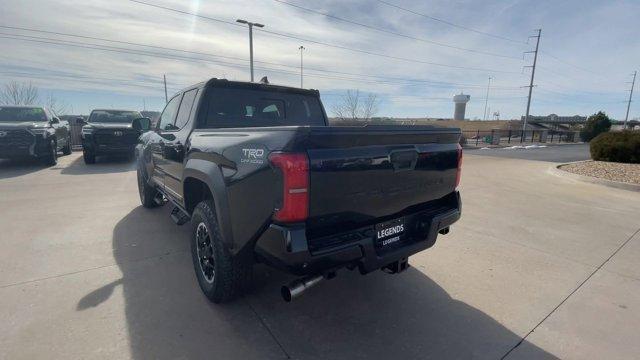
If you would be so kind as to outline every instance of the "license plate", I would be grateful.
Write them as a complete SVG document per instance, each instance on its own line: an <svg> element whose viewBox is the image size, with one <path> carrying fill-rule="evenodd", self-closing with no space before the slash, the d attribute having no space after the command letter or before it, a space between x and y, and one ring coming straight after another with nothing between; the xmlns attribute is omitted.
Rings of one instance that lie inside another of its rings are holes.
<svg viewBox="0 0 640 360"><path fill-rule="evenodd" d="M400 241L401 237L404 233L405 229L404 219L400 218L382 223L380 223L375 226L376 234L376 242L380 245L384 246L392 244Z"/></svg>

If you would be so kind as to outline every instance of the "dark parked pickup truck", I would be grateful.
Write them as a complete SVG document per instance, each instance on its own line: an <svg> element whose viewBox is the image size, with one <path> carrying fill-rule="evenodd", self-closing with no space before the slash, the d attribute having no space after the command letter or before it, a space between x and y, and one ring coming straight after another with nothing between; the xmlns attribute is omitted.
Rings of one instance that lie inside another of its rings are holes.
<svg viewBox="0 0 640 360"><path fill-rule="evenodd" d="M261 84L212 79L188 88L172 98L164 109L157 128L142 135L138 151L138 183L141 202L146 207L160 206L167 201L173 204L172 219L180 225L190 221L192 226L191 249L196 276L204 293L213 303L229 300L242 291L250 279L252 263L260 261L302 277L281 289L287 302L323 279L332 278L340 268L359 269L363 274L379 269L396 274L408 268L408 257L433 245L438 233L445 234L460 216L461 202L457 188L460 178L462 152L459 144L460 130L413 126L332 127L328 124L318 91Z"/></svg>
<svg viewBox="0 0 640 360"><path fill-rule="evenodd" d="M95 109L91 113L86 123L81 117L77 120L84 125L82 129L82 135L83 157L86 164L94 164L97 156L106 155L124 155L132 157L135 153L135 147L138 143L138 139L142 132L149 129L150 121L148 118L144 118L139 111L103 109Z"/></svg>
<svg viewBox="0 0 640 360"><path fill-rule="evenodd" d="M62 121L48 109L42 107L24 106L0 106L0 159L40 158L48 165L55 165L57 161L57 154L60 150L66 155L72 153L69 128L67 121Z"/></svg>

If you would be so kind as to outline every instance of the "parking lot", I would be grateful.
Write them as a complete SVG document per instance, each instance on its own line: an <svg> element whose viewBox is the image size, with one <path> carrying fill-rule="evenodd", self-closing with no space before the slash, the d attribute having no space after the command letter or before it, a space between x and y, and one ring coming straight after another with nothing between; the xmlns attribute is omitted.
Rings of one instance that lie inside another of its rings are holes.
<svg viewBox="0 0 640 360"><path fill-rule="evenodd" d="M377 272L364 276L346 270L289 304L281 300L278 287L291 278L261 265L255 267L255 291L232 304L211 305L201 293L194 276L188 246L189 226L177 227L169 218L170 206L150 210L141 208L137 194L135 164L122 160L108 160L86 167L79 152L60 157L57 167L47 168L36 163L22 165L0 161L0 359L64 358L189 358L414 359L466 358L499 359L584 358L631 359L640 353L640 194L559 177L547 171L555 158L531 160L520 157L486 156L481 150L465 153L462 181L463 216L448 235L440 237L433 248L410 258L411 269L397 276Z"/></svg>

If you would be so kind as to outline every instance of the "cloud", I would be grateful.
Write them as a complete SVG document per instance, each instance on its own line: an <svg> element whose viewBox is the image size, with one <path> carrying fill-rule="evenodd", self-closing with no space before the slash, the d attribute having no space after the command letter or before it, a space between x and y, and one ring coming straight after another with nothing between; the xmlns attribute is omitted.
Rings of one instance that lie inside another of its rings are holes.
<svg viewBox="0 0 640 360"><path fill-rule="evenodd" d="M370 26L443 44L510 56L516 59L489 56L395 36L309 12L271 0L205 2L197 1L145 0L155 4L232 22L240 16L250 21L265 23L264 31L255 31L256 77L267 75L272 83L295 86L299 84L299 45L304 45L305 86L320 89L328 109L342 91L353 89L379 94L382 100L381 115L451 117L454 103L445 100L462 91L471 95L467 117L482 117L487 76L494 76L488 105L505 118L519 118L524 112L528 72L520 73L532 58L522 61L522 53L531 47L460 29L373 1L357 0L347 2L335 0L312 2L285 0L291 3ZM76 93L109 93L119 96L163 98L162 75L166 74L171 92L211 77L248 80L248 37L246 28L146 6L135 2L99 0L79 3L51 0L27 0L3 4L0 25L15 26L156 46L150 47L2 28L0 82L29 79L44 89L69 93L69 103L86 101ZM532 113L588 114L603 109L615 117L624 116L628 75L637 66L640 44L631 40L640 29L634 15L640 12L639 3L615 1L449 1L386 0L394 4L482 31L524 41L534 28L542 27L543 31ZM371 53L455 66L496 70L477 71L405 61L347 50L270 34L266 30ZM76 109L90 109L94 104L77 103ZM418 79L432 81L412 82L400 79ZM632 118L640 111L632 108ZM157 47L185 50L174 51Z"/></svg>

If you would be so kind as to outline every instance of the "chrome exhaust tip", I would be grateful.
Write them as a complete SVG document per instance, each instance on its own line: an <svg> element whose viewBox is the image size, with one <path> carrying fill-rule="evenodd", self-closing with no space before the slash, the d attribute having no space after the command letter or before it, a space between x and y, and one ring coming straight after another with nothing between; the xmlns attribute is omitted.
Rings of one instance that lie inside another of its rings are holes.
<svg viewBox="0 0 640 360"><path fill-rule="evenodd" d="M294 280L290 284L281 286L281 294L283 298L286 302L290 302L294 299L300 296L308 289L318 284L324 279L324 275L313 276Z"/></svg>

